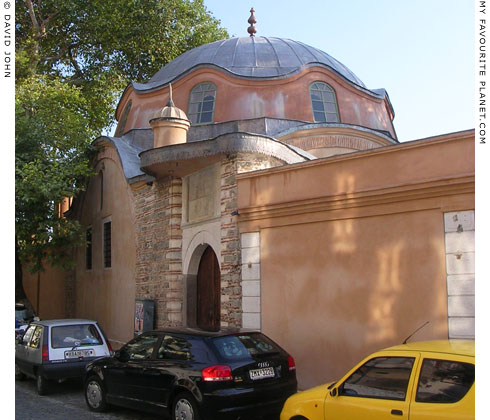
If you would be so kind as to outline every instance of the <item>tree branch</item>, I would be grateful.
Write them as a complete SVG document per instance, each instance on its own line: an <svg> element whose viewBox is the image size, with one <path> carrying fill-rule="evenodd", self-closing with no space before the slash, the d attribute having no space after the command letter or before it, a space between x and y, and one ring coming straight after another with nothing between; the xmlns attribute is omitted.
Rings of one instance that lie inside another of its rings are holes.
<svg viewBox="0 0 490 420"><path fill-rule="evenodd" d="M59 53L57 55L45 57L44 57L40 60L44 62L51 61L56 61L60 60L70 47L70 45L66 45L61 48Z"/></svg>
<svg viewBox="0 0 490 420"><path fill-rule="evenodd" d="M78 62L77 62L73 53L72 48L76 46L78 44L71 44L68 46L68 50L69 58L71 63L74 67L78 75L83 76L83 73L80 67L79 66Z"/></svg>
<svg viewBox="0 0 490 420"><path fill-rule="evenodd" d="M40 32L40 27L36 17L32 1L30 0L24 0L27 8L28 9L33 28L34 29L37 36L39 36Z"/></svg>
<svg viewBox="0 0 490 420"><path fill-rule="evenodd" d="M50 21L52 19L58 15L61 12L57 11L53 13L49 15L48 15L46 19L42 20L40 28L40 37L44 37L46 34L46 28ZM26 0L29 1L31 0Z"/></svg>

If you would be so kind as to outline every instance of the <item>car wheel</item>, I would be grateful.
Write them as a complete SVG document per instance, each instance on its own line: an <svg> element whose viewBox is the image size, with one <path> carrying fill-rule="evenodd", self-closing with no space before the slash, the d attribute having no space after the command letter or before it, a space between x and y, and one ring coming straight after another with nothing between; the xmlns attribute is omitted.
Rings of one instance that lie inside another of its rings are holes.
<svg viewBox="0 0 490 420"><path fill-rule="evenodd" d="M39 372L37 372L36 377L36 386L38 394L42 396L42 395L46 395L49 391L49 381Z"/></svg>
<svg viewBox="0 0 490 420"><path fill-rule="evenodd" d="M26 379L26 375L22 372L16 362L15 367L15 379L21 381L25 380Z"/></svg>
<svg viewBox="0 0 490 420"><path fill-rule="evenodd" d="M88 406L90 410L97 412L101 412L105 410L107 406L105 392L103 385L99 377L95 376L91 376L85 383L85 399Z"/></svg>
<svg viewBox="0 0 490 420"><path fill-rule="evenodd" d="M195 401L189 392L184 392L177 395L174 401L173 405L172 416L172 420L199 420L200 418Z"/></svg>

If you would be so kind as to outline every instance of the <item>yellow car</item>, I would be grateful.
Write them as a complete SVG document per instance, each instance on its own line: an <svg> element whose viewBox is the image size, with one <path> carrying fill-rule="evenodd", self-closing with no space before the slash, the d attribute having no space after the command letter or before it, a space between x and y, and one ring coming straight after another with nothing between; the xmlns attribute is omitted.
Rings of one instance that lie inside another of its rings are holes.
<svg viewBox="0 0 490 420"><path fill-rule="evenodd" d="M288 398L281 413L280 420L396 420L400 419L419 420L475 419L475 357L474 340L444 340L405 344L393 347L371 354L352 369L339 381L319 386L296 394Z"/></svg>

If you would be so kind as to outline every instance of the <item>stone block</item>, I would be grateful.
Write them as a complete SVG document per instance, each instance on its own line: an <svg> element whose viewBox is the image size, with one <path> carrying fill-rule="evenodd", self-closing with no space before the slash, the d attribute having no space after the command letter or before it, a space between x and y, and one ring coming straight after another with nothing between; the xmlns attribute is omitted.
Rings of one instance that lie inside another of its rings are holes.
<svg viewBox="0 0 490 420"><path fill-rule="evenodd" d="M261 278L260 275L260 264L256 263L252 263L248 264L242 264L242 280L258 280Z"/></svg>
<svg viewBox="0 0 490 420"><path fill-rule="evenodd" d="M451 212L444 214L445 232L470 231L475 229L475 218L474 209L469 211Z"/></svg>
<svg viewBox="0 0 490 420"><path fill-rule="evenodd" d="M179 312L170 312L172 313L168 313L168 320L174 322L180 323L182 320L182 314Z"/></svg>
<svg viewBox="0 0 490 420"><path fill-rule="evenodd" d="M254 313L260 313L260 297L248 297L244 296L242 300L242 308L243 312Z"/></svg>
<svg viewBox="0 0 490 420"><path fill-rule="evenodd" d="M170 301L166 303L166 309L169 311L181 311L182 307L182 306L181 302Z"/></svg>
<svg viewBox="0 0 490 420"><path fill-rule="evenodd" d="M242 293L244 297L260 297L261 294L260 281L256 280L252 281L243 281L242 284Z"/></svg>
<svg viewBox="0 0 490 420"><path fill-rule="evenodd" d="M459 339L475 339L475 317L464 317L462 318L449 318L449 337L450 339L454 338Z"/></svg>
<svg viewBox="0 0 490 420"><path fill-rule="evenodd" d="M182 271L182 264L180 263L176 263L174 264L170 264L169 266L169 270L172 271Z"/></svg>
<svg viewBox="0 0 490 420"><path fill-rule="evenodd" d="M179 248L179 250L182 246L182 240L180 239L171 239L169 242L169 247L172 248Z"/></svg>
<svg viewBox="0 0 490 420"><path fill-rule="evenodd" d="M475 317L475 296L448 296L448 317Z"/></svg>
<svg viewBox="0 0 490 420"><path fill-rule="evenodd" d="M452 232L446 233L445 239L446 245L446 252L448 253L475 252L475 231L463 231L461 232Z"/></svg>
<svg viewBox="0 0 490 420"><path fill-rule="evenodd" d="M457 274L473 274L475 271L475 253L456 253L452 254L446 254L446 266L448 275Z"/></svg>
<svg viewBox="0 0 490 420"><path fill-rule="evenodd" d="M475 295L475 276L472 274L466 274L464 275L447 275L447 285L448 295Z"/></svg>
<svg viewBox="0 0 490 420"><path fill-rule="evenodd" d="M260 232L252 232L250 233L245 233L241 234L241 244L242 248L260 247Z"/></svg>
<svg viewBox="0 0 490 420"><path fill-rule="evenodd" d="M260 263L260 248L258 247L253 247L251 248L242 248L242 264L249 264Z"/></svg>
<svg viewBox="0 0 490 420"><path fill-rule="evenodd" d="M259 313L243 313L242 316L242 327L251 329L260 330L261 328L261 317Z"/></svg>

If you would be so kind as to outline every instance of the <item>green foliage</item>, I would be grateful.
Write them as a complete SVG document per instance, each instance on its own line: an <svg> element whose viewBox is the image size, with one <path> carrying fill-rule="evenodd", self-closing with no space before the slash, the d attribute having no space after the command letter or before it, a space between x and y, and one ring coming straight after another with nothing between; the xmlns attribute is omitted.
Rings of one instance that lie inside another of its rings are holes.
<svg viewBox="0 0 490 420"><path fill-rule="evenodd" d="M32 271L42 270L42 261L46 260L55 265L64 265L69 263L66 244L73 245L81 243L80 226L76 221L58 217L57 204L62 202L66 197L72 197L84 189L86 178L91 175L90 156L92 150L87 140L95 134L90 125L90 111L88 102L80 92L80 88L55 80L50 80L44 76L32 76L17 84L15 101L16 123L16 234L21 260L28 262Z"/></svg>
<svg viewBox="0 0 490 420"><path fill-rule="evenodd" d="M33 271L42 270L42 260L59 265L70 263L66 249L81 242L80 225L75 221L57 217L56 206L66 197L74 197L82 191L92 173L91 159L94 155L90 145L95 137L112 124L117 99L129 81L145 81L164 65L187 50L203 44L228 37L227 33L207 11L201 0L16 0L16 235L21 261L28 262Z"/></svg>

